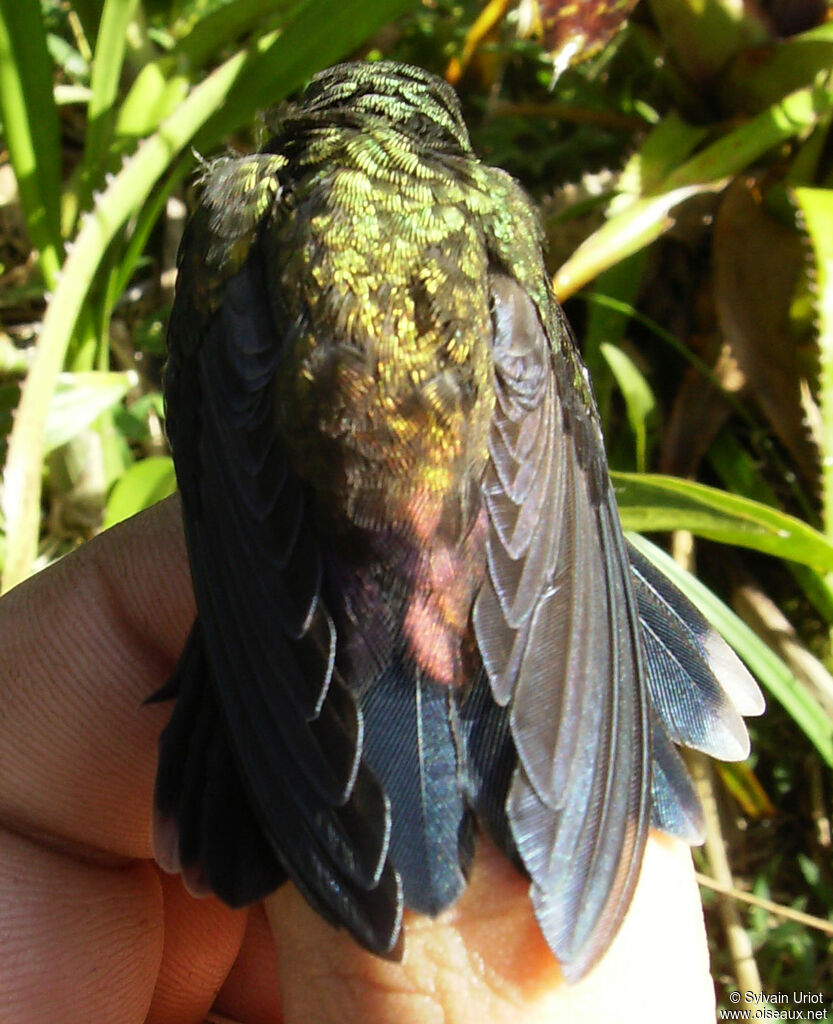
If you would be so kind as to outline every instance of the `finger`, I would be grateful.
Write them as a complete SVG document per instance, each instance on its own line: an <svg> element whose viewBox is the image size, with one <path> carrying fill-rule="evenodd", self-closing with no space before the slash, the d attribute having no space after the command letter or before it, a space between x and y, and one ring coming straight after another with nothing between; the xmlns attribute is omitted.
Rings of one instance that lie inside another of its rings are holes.
<svg viewBox="0 0 833 1024"><path fill-rule="evenodd" d="M700 904L688 850L680 844L651 837L642 875L629 915L605 959L580 983L571 987L564 980L535 923L527 894L528 885L494 847L482 841L468 888L458 904L435 921L407 914L405 954L401 964L383 962L360 950L344 932L337 932L315 916L290 885L266 901L276 942L285 1024L314 1020L322 1024L358 1024L367 1020L451 1024L542 1024L556 1020L616 1020L624 1024L665 1024L671 1005L680 1024L706 1024L715 1018Z"/></svg>
<svg viewBox="0 0 833 1024"><path fill-rule="evenodd" d="M10 592L0 602L0 706L4 707L0 722L0 820L24 831L46 833L129 856L150 857L150 816L157 736L170 710L142 706L142 701L166 679L184 642L194 611L177 500L169 500L99 537Z"/></svg>
<svg viewBox="0 0 833 1024"><path fill-rule="evenodd" d="M187 893L180 878L159 873L163 893L165 930L162 962L146 1024L195 1024L204 1020L239 951L246 924L246 912L232 910L213 898L195 899Z"/></svg>
<svg viewBox="0 0 833 1024"><path fill-rule="evenodd" d="M43 848L21 836L0 830L0 891L4 896L0 909L0 1019L6 1024L37 1024L59 1020L64 1024L87 1024L91 1021L136 1024L145 1020L162 954L163 935L161 890L154 869L147 863L117 869L81 863Z"/></svg>
<svg viewBox="0 0 833 1024"><path fill-rule="evenodd" d="M252 908L249 913L244 939L237 959L216 1000L215 1012L230 1019L244 1021L248 1024L281 1024L283 1018L281 1007L276 951L267 919L262 904Z"/></svg>
<svg viewBox="0 0 833 1024"><path fill-rule="evenodd" d="M589 976L569 990L569 1007L576 1020L594 1020L601 1000L607 1000L607 1019L627 1024L666 1024L670 1014L676 1024L712 1024L716 1015L714 987L710 972L708 950L701 900L688 847L680 841L659 833L652 833L647 845L640 878L631 908L608 953Z"/></svg>

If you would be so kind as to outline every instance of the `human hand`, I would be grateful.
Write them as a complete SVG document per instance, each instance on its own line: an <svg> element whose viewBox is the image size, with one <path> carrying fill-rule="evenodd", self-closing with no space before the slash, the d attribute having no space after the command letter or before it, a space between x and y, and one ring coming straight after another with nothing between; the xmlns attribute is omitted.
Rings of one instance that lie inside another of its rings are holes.
<svg viewBox="0 0 833 1024"><path fill-rule="evenodd" d="M607 956L580 984L566 985L533 920L525 882L492 846L482 839L468 889L458 904L435 921L406 913L406 951L401 965L375 959L317 917L290 884L267 900L272 934L261 908L234 912L213 899L195 900L177 878L164 875L151 860L150 822L157 739L171 709L141 703L168 678L195 614L177 499L171 499L101 536L0 600L0 1019L6 1024L184 1022L228 1018L248 1024L353 1024L408 1024L559 1021L703 1024L715 1020L700 902L687 849L674 840L651 836L632 908Z"/></svg>

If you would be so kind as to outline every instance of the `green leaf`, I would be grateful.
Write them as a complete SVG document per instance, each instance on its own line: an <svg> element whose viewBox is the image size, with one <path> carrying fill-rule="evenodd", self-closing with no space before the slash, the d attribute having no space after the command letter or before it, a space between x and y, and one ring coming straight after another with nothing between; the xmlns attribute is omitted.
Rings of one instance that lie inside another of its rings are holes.
<svg viewBox="0 0 833 1024"><path fill-rule="evenodd" d="M81 23L84 34L87 40L93 40L97 36L102 4L101 0L72 0L72 8L78 16Z"/></svg>
<svg viewBox="0 0 833 1024"><path fill-rule="evenodd" d="M626 529L644 532L686 530L708 539L750 548L827 571L833 570L833 542L800 520L763 504L705 485L673 477L648 474L611 473L623 523Z"/></svg>
<svg viewBox="0 0 833 1024"><path fill-rule="evenodd" d="M675 563L667 554L639 535L629 533L629 540L676 584L720 633L747 665L767 691L780 703L811 742L828 765L833 768L833 724L821 706L800 682L788 667L742 620L702 583Z"/></svg>
<svg viewBox="0 0 833 1024"><path fill-rule="evenodd" d="M46 33L47 49L52 60L74 84L87 83L89 79L90 68L88 63L77 49L62 37L52 33Z"/></svg>
<svg viewBox="0 0 833 1024"><path fill-rule="evenodd" d="M177 65L167 56L158 61L149 62L142 68L118 111L114 134L119 139L137 139L154 131L165 118L172 114L188 93L191 82L189 75L169 71Z"/></svg>
<svg viewBox="0 0 833 1024"><path fill-rule="evenodd" d="M184 99L204 65L224 49L230 39L241 39L256 30L260 35L279 26L292 4L287 0L280 3L273 2L266 9L262 0L231 0L208 11L195 22L190 17L173 31L181 36L172 50L156 60L146 63L137 76L119 110L115 133L120 138L136 138L154 131L164 118L168 117Z"/></svg>
<svg viewBox="0 0 833 1024"><path fill-rule="evenodd" d="M718 86L727 109L756 110L775 101L781 96L812 82L820 75L826 74L833 65L833 24L829 21L805 32L779 40L777 44L762 51L754 49L739 53Z"/></svg>
<svg viewBox="0 0 833 1024"><path fill-rule="evenodd" d="M109 318L113 308L130 281L139 264L147 242L172 193L180 184L192 166L192 158L190 154L181 156L171 169L166 179L155 188L148 200L140 210L133 224L128 243L122 252L118 261L110 265L109 276L104 301L104 315Z"/></svg>
<svg viewBox="0 0 833 1024"><path fill-rule="evenodd" d="M61 159L58 118L52 90L52 69L38 0L0 0L0 105L5 139L32 241L39 252L42 271L49 287L53 287L61 259L60 205L61 183Z"/></svg>
<svg viewBox="0 0 833 1024"><path fill-rule="evenodd" d="M822 423L822 457L821 461L823 518L826 535L833 538L833 230L833 189L796 188L793 193L812 246L815 268L815 303L820 375L819 403Z"/></svg>
<svg viewBox="0 0 833 1024"><path fill-rule="evenodd" d="M700 182L733 177L776 146L809 131L833 109L833 91L820 87L808 87L791 93L756 116L725 135L670 174L663 183L663 189L681 188Z"/></svg>
<svg viewBox="0 0 833 1024"><path fill-rule="evenodd" d="M682 202L697 194L708 191L718 191L725 186L725 178L714 181L710 180L677 188L635 201L623 211L615 215L581 244L555 275L554 287L559 300L563 301L605 270L647 246L663 235L675 222L670 212Z"/></svg>
<svg viewBox="0 0 833 1024"><path fill-rule="evenodd" d="M649 421L656 411L656 401L650 386L642 373L628 354L617 346L605 343L601 347L601 351L615 377L624 398L628 420L635 437L637 470L641 473L645 471L648 425Z"/></svg>
<svg viewBox="0 0 833 1024"><path fill-rule="evenodd" d="M108 528L132 516L175 492L177 484L172 460L167 456L152 456L133 464L115 485L106 506L103 522L103 528Z"/></svg>
<svg viewBox="0 0 833 1024"><path fill-rule="evenodd" d="M648 195L660 188L664 179L701 143L708 133L707 127L690 125L672 111L653 128L638 151L629 159L622 172L619 185L623 192L633 197Z"/></svg>
<svg viewBox="0 0 833 1024"><path fill-rule="evenodd" d="M759 465L730 430L722 429L708 453L709 463L725 486L732 492L773 507L780 506L776 494L762 478ZM833 624L833 590L829 576L801 563L789 562L787 567L807 597L828 625Z"/></svg>
<svg viewBox="0 0 833 1024"><path fill-rule="evenodd" d="M105 167L115 118L115 107L126 47L127 29L136 11L138 0L105 0L99 25L91 76L91 98L88 106L86 133L79 187L80 191L78 209L87 209L93 190L98 187Z"/></svg>
<svg viewBox="0 0 833 1024"><path fill-rule="evenodd" d="M656 240L675 223L671 211L684 200L707 191L719 191L734 176L779 144L810 130L833 109L833 91L815 87L798 90L716 141L669 174L653 194L638 199L623 209L621 195L610 204L614 213L605 224L581 244L573 255L560 268L554 279L555 292L562 300L575 292L605 269Z"/></svg>
<svg viewBox="0 0 833 1024"><path fill-rule="evenodd" d="M725 0L651 0L650 7L663 38L673 55L673 59L697 86L709 83L735 54L761 46L769 40L770 34L766 18L756 5Z"/></svg>
<svg viewBox="0 0 833 1024"><path fill-rule="evenodd" d="M60 374L47 417L45 431L45 452L50 451L64 444L93 424L100 415L117 404L137 381L135 372L90 372Z"/></svg>
<svg viewBox="0 0 833 1024"><path fill-rule="evenodd" d="M262 0L229 0L220 6L210 9L194 23L189 24L179 40L169 55L178 62L185 63L192 69L201 67L208 61L231 39L239 39L256 28L262 31L266 27L275 27L278 18L284 18L288 9L293 6L291 0L271 0L267 8Z"/></svg>
<svg viewBox="0 0 833 1024"><path fill-rule="evenodd" d="M612 374L602 352L602 345L606 343L619 344L629 323L645 270L646 254L644 250L608 268L598 277L597 284L608 298L613 297L618 309L600 302L589 301L582 341L583 357L592 381L604 432L608 434L610 401L613 385ZM585 293L584 298L589 299L589 293Z"/></svg>
<svg viewBox="0 0 833 1024"><path fill-rule="evenodd" d="M134 212L144 203L158 180L209 115L231 90L249 54L239 51L216 69L188 97L154 135L150 136L108 185L91 212L81 216L81 227L45 316L37 355L26 381L12 431L6 465L4 501L8 539L3 588L26 577L34 559L40 518L41 465L46 412L67 352L68 345L88 291L94 281L110 242Z"/></svg>

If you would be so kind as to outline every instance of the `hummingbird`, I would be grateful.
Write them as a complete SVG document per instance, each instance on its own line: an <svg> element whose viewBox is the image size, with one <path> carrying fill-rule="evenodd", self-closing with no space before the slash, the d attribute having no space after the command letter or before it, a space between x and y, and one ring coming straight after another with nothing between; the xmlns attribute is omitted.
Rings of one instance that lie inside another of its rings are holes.
<svg viewBox="0 0 833 1024"><path fill-rule="evenodd" d="M198 616L173 674L152 700L176 700L159 742L153 830L155 858L197 894L212 892L234 908L254 903L290 879L319 914L380 957L402 957L402 907L435 916L461 896L479 834L488 835L526 877L537 924L568 980L581 978L608 948L630 904L650 826L695 843L703 841L702 813L678 745L728 760L745 758L750 747L742 716L762 712L761 693L741 662L686 597L623 536L590 381L545 269L542 227L532 201L508 174L477 159L453 88L421 68L381 61L340 64L315 75L300 97L270 116L270 139L255 154L217 159L203 168L200 200L182 240L165 378L167 425L180 492Z"/></svg>

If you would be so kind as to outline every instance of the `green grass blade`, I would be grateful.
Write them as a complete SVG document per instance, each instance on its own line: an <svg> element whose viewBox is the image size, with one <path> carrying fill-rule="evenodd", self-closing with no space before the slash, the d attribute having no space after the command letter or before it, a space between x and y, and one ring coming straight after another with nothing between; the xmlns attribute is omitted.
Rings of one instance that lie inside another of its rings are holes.
<svg viewBox="0 0 833 1024"><path fill-rule="evenodd" d="M808 565L818 570L833 571L833 543L823 534L798 519L771 507L712 487L679 478L650 474L631 474L615 472L612 476L623 523L626 529L644 532L686 530L708 539L750 548L772 555Z"/></svg>
<svg viewBox="0 0 833 1024"><path fill-rule="evenodd" d="M72 8L78 17L87 40L94 40L97 36L99 23L101 16L101 0L72 0Z"/></svg>
<svg viewBox="0 0 833 1024"><path fill-rule="evenodd" d="M795 188L794 194L813 251L815 275L815 305L820 378L819 402L822 424L822 456L821 460L823 521L826 534L833 538L833 189Z"/></svg>
<svg viewBox="0 0 833 1024"><path fill-rule="evenodd" d="M611 295L620 306L616 309L602 303L590 301L589 293L585 293L584 298L588 300L587 316L582 339L583 357L592 381L604 433L608 433L610 425L610 405L614 379L608 363L603 354L603 344L610 344L618 346L624 337L644 274L646 262L644 250L604 271L596 282L607 298Z"/></svg>
<svg viewBox="0 0 833 1024"><path fill-rule="evenodd" d="M131 148L138 139L156 130L161 122L172 113L188 94L191 84L191 79L188 73L177 69L176 63L167 56L150 62L140 71L119 109L113 134L122 148Z"/></svg>
<svg viewBox="0 0 833 1024"><path fill-rule="evenodd" d="M682 119L673 111L653 128L638 151L629 158L620 176L619 187L626 197L630 196L637 197L651 194L661 189L663 180L692 153L708 134L708 129L701 125L692 125Z"/></svg>
<svg viewBox="0 0 833 1024"><path fill-rule="evenodd" d="M645 472L648 430L651 418L656 414L656 399L646 379L631 357L622 348L603 342L601 350L617 382L625 402L627 417L635 438L636 460L637 471L641 473Z"/></svg>
<svg viewBox="0 0 833 1024"><path fill-rule="evenodd" d="M101 15L92 68L90 100L87 111L87 121L82 170L79 181L78 210L88 209L93 190L98 187L102 177L112 137L116 103L124 60L128 27L136 12L138 0L105 0Z"/></svg>
<svg viewBox="0 0 833 1024"><path fill-rule="evenodd" d="M119 108L114 134L124 143L154 131L185 97L194 80L198 78L204 65L222 51L230 39L242 39L255 30L260 34L277 27L286 15L284 8L291 8L291 2L273 3L266 12L262 0L232 0L209 11L195 22L190 17L172 30L174 35L180 35L176 45L156 60L146 63L137 76Z"/></svg>
<svg viewBox="0 0 833 1024"><path fill-rule="evenodd" d="M762 478L758 464L730 430L723 429L708 452L709 463L724 485L732 492L776 508L780 505L776 494ZM833 625L833 589L829 575L795 562L787 562L786 566L807 597L828 625Z"/></svg>
<svg viewBox="0 0 833 1024"><path fill-rule="evenodd" d="M61 163L58 118L52 90L52 64L47 50L45 33L38 0L0 0L0 102L5 136L32 242L39 252L42 270L48 287L52 288L61 260L60 205Z"/></svg>
<svg viewBox="0 0 833 1024"><path fill-rule="evenodd" d="M559 300L563 301L607 269L648 246L674 225L673 209L692 196L708 191L717 191L725 186L726 178L687 185L639 199L611 218L580 245L573 254L558 270L553 280L553 285Z"/></svg>
<svg viewBox="0 0 833 1024"><path fill-rule="evenodd" d="M193 166L194 161L193 154L183 155L162 184L158 185L152 192L148 202L141 209L127 245L119 260L113 268L112 277L112 285L108 289L107 306L110 310L128 285L145 248L147 242L154 227L163 211L170 196Z"/></svg>

